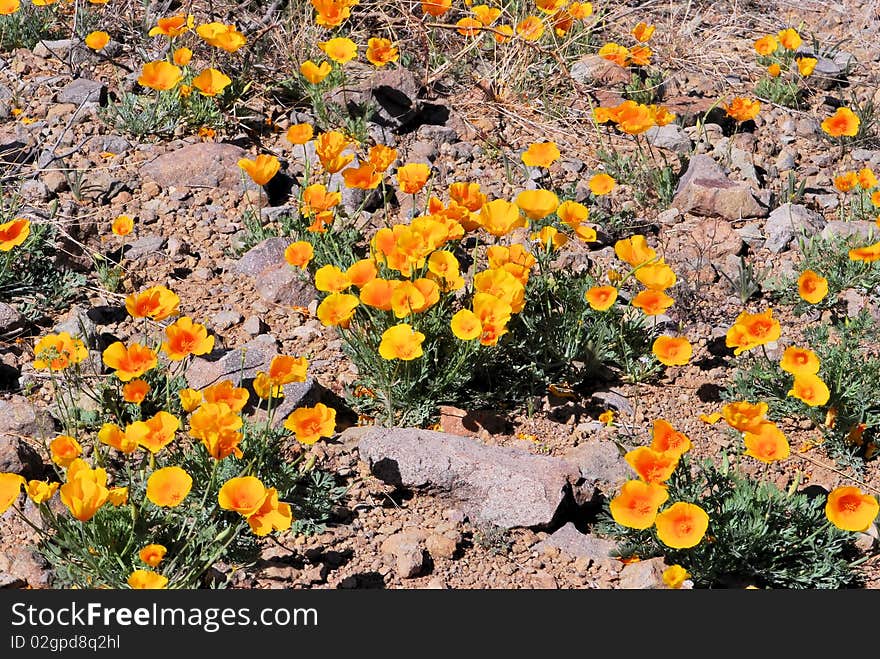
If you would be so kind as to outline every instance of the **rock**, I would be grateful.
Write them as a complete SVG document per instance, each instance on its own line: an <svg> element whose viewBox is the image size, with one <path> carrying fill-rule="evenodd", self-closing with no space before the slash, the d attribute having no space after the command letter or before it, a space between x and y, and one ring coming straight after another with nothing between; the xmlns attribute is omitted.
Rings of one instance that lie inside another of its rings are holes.
<svg viewBox="0 0 880 659"><path fill-rule="evenodd" d="M77 305L74 305L65 316L64 320L55 325L53 329L54 333L66 332L73 337L79 338L90 347L96 347L95 340L97 336L97 324L88 314L88 312Z"/></svg>
<svg viewBox="0 0 880 659"><path fill-rule="evenodd" d="M80 195L85 199L98 200L102 202L107 202L117 194L125 189L124 183L113 176L110 172L98 170L91 172L89 176L84 180L80 188Z"/></svg>
<svg viewBox="0 0 880 659"><path fill-rule="evenodd" d="M785 203L774 210L769 216L764 226L764 233L766 237L763 247L776 255L786 249L792 240L803 233L808 238L820 232L825 225L824 217L804 206L797 204Z"/></svg>
<svg viewBox="0 0 880 659"><path fill-rule="evenodd" d="M41 176L43 182L49 191L56 194L67 190L69 186L67 178L63 172L59 170L50 170L43 173Z"/></svg>
<svg viewBox="0 0 880 659"><path fill-rule="evenodd" d="M627 71L613 62L605 59L596 54L586 54L572 64L569 71L573 80L585 84L595 84L604 86L622 84L630 81L630 77Z"/></svg>
<svg viewBox="0 0 880 659"><path fill-rule="evenodd" d="M286 263L279 263L264 270L256 280L256 291L266 301L291 307L297 306L308 307L310 303L318 297L318 293L311 281L300 272L291 267Z"/></svg>
<svg viewBox="0 0 880 659"><path fill-rule="evenodd" d="M285 250L293 241L288 238L276 237L264 240L251 248L232 266L231 270L236 273L246 275L256 279L265 269L278 264L286 264L284 257Z"/></svg>
<svg viewBox="0 0 880 659"><path fill-rule="evenodd" d="M147 256L154 255L164 247L166 240L163 236L157 235L145 235L133 241L126 246L125 255L126 259L134 261Z"/></svg>
<svg viewBox="0 0 880 659"><path fill-rule="evenodd" d="M9 338L21 332L26 326L27 322L24 316L16 309L10 305L4 302L0 302L0 336Z"/></svg>
<svg viewBox="0 0 880 659"><path fill-rule="evenodd" d="M252 336L260 335L266 328L265 323L257 316L249 316L242 325L242 329L248 334Z"/></svg>
<svg viewBox="0 0 880 659"><path fill-rule="evenodd" d="M592 394L591 399L595 403L606 408L612 408L620 412L631 415L634 411L627 398L620 393L612 389L604 391L597 391Z"/></svg>
<svg viewBox="0 0 880 659"><path fill-rule="evenodd" d="M671 123L664 126L652 126L645 134L648 142L653 146L669 150L682 155L688 154L691 150L692 144L690 139L679 125Z"/></svg>
<svg viewBox="0 0 880 659"><path fill-rule="evenodd" d="M609 564L615 560L609 554L616 546L614 542L591 535L582 533L570 522L536 545L535 549L541 552L547 547L555 547L573 557L580 558L587 558L596 563Z"/></svg>
<svg viewBox="0 0 880 659"><path fill-rule="evenodd" d="M626 480L630 474L629 468L616 444L610 441L594 440L579 444L566 452L563 458L579 467L582 477L588 481L594 483L598 489L607 494L613 492L619 484Z"/></svg>
<svg viewBox="0 0 880 659"><path fill-rule="evenodd" d="M845 221L835 220L827 223L820 234L823 239L829 239L834 237L841 238L848 238L853 236L857 236L868 242L877 240L878 229L874 223L865 221Z"/></svg>
<svg viewBox="0 0 880 659"><path fill-rule="evenodd" d="M475 437L496 434L504 434L507 430L507 423L503 418L488 410L467 411L448 405L441 405L439 409L440 417L439 421L442 432L464 436Z"/></svg>
<svg viewBox="0 0 880 659"><path fill-rule="evenodd" d="M391 556L395 561L395 569L398 575L404 579L414 578L420 574L424 566L424 554L420 545L421 539L418 534L412 531L404 531L391 536L384 541L381 546L381 552L385 555Z"/></svg>
<svg viewBox="0 0 880 659"><path fill-rule="evenodd" d="M215 188L232 189L238 192L258 188L237 164L239 159L250 157L246 150L232 144L209 142L199 142L161 155L140 168L140 176L145 179L150 179L163 188L173 187Z"/></svg>
<svg viewBox="0 0 880 659"><path fill-rule="evenodd" d="M547 526L554 518L557 510L581 476L576 466L562 459L532 454L523 450L482 445L475 440L438 432L417 429L365 427L348 429L342 435L359 434L358 447L360 458L370 466L372 473L385 482L403 487L432 490L445 494L458 501L471 519L505 528Z"/></svg>
<svg viewBox="0 0 880 659"><path fill-rule="evenodd" d="M788 150L783 150L777 157L774 164L779 172L782 172L796 168L796 158L795 154Z"/></svg>
<svg viewBox="0 0 880 659"><path fill-rule="evenodd" d="M37 589L49 587L51 574L47 562L36 552L24 546L14 546L0 552L0 583L6 582L13 586L16 582L21 582L30 588Z"/></svg>
<svg viewBox="0 0 880 659"><path fill-rule="evenodd" d="M332 91L325 96L326 101L340 105L347 104L349 108L367 103L373 105L374 113L370 120L377 124L397 131L404 127L417 123L424 108L422 102L417 98L420 86L411 71L404 67L379 69L356 87L349 87L344 94L341 88Z"/></svg>
<svg viewBox="0 0 880 659"><path fill-rule="evenodd" d="M23 201L34 204L44 203L49 200L51 196L48 187L43 181L31 179L23 182L18 190Z"/></svg>
<svg viewBox="0 0 880 659"><path fill-rule="evenodd" d="M276 340L270 335L261 335L237 349L210 353L209 358L195 357L184 375L190 388L201 389L225 379L230 379L236 384L242 380L253 379L260 370L267 371L272 358L278 354Z"/></svg>
<svg viewBox="0 0 880 659"><path fill-rule="evenodd" d="M280 427L288 415L292 413L297 407L312 406L328 397L329 391L316 382L312 376L307 376L306 381L285 384L282 390L284 395L277 407L274 419L276 427Z"/></svg>
<svg viewBox="0 0 880 659"><path fill-rule="evenodd" d="M43 470L43 462L41 457L31 445L31 441L37 445L55 435L54 423L48 412L38 409L23 396L14 395L5 400L0 400L0 472L20 473L29 479L39 477Z"/></svg>
<svg viewBox="0 0 880 659"><path fill-rule="evenodd" d="M554 576L545 570L539 570L534 574L532 575L530 580L532 589L551 589L553 590L558 589L558 584Z"/></svg>
<svg viewBox="0 0 880 659"><path fill-rule="evenodd" d="M727 256L738 254L743 246L742 238L732 229L728 221L714 218L707 218L702 220L683 222L676 225L670 232L670 237L666 250L667 259L683 274L689 273L701 281L715 281L713 265L722 264Z"/></svg>
<svg viewBox="0 0 880 659"><path fill-rule="evenodd" d="M100 82L83 78L78 78L69 83L58 92L56 99L57 103L70 103L78 106L89 102L103 105L106 104L107 90L104 84Z"/></svg>
<svg viewBox="0 0 880 659"><path fill-rule="evenodd" d="M731 181L724 173L720 166L707 154L692 156L687 170L678 183L672 205L684 212L707 216L718 216L731 221L743 218L762 217L767 215L766 209L760 205L746 185Z"/></svg>
<svg viewBox="0 0 880 659"><path fill-rule="evenodd" d="M833 58L819 57L812 75L810 79L815 85L824 90L829 90L845 82L848 73L856 63L856 61L853 55L844 51L838 51Z"/></svg>
<svg viewBox="0 0 880 659"><path fill-rule="evenodd" d="M457 543L456 539L437 533L433 533L426 539L426 548L432 558L436 558L452 559L457 549Z"/></svg>
<svg viewBox="0 0 880 659"><path fill-rule="evenodd" d="M621 571L619 579L619 588L624 589L664 589L665 585L661 577L667 567L662 556L626 564Z"/></svg>
<svg viewBox="0 0 880 659"><path fill-rule="evenodd" d="M211 321L211 327L216 330L221 331L228 329L238 324L242 319L242 315L235 311L227 310L229 311L222 311L214 316Z"/></svg>

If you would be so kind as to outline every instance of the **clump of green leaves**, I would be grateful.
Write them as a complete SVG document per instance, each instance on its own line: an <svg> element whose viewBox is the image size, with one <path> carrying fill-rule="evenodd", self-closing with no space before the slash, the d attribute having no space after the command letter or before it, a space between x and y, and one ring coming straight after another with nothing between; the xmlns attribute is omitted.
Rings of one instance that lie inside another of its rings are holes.
<svg viewBox="0 0 880 659"><path fill-rule="evenodd" d="M858 584L861 577L857 565L858 551L854 544L855 534L839 530L828 522L824 513L824 497L813 498L792 488L784 492L771 482L750 479L725 456L720 467L710 461L694 464L685 456L668 482L669 501L682 501L699 505L709 516L709 526L705 537L693 548L672 550L660 541L654 529L636 530L617 525L606 510L596 530L616 539L618 556L644 558L664 556L669 564L679 564L690 573L695 586L704 588L753 585L763 588L789 588L793 589L842 588Z"/></svg>
<svg viewBox="0 0 880 659"><path fill-rule="evenodd" d="M39 41L57 39L62 37L61 27L56 6L35 6L31 2L23 1L16 12L6 15L0 15L0 50L10 51L16 48L23 48L32 49Z"/></svg>
<svg viewBox="0 0 880 659"><path fill-rule="evenodd" d="M802 234L798 239L799 251L803 255L798 267L800 273L811 270L828 280L828 294L816 304L807 303L798 296L797 276L781 277L767 282L765 289L771 291L779 302L792 306L793 311L797 316L809 311L821 311L839 306L839 294L848 289L854 289L868 296L880 286L880 263L876 262L855 261L849 258L849 250L864 246L866 241L858 235L821 237L817 235L808 238Z"/></svg>
<svg viewBox="0 0 880 659"><path fill-rule="evenodd" d="M678 169L668 162L666 154L656 151L649 146L646 153L641 148L641 143L637 141L639 149L635 154L625 155L616 151L600 150L596 153L605 166L605 171L619 183L623 183L632 187L635 199L642 207L659 204L661 209L667 208L673 199L678 180L678 172L686 171L687 163L685 158L678 156Z"/></svg>
<svg viewBox="0 0 880 659"><path fill-rule="evenodd" d="M810 419L823 433L829 454L844 465L863 467L863 459L874 456L880 446L880 354L872 343L877 337L877 324L869 313L863 310L857 317L844 319L836 325L821 323L808 326L804 331L804 343L798 345L814 349L820 360L820 376L830 390L830 398L826 404L812 407L788 395L794 377L761 355L749 356L741 361L729 385L721 395L727 400L761 400L769 405L769 418L797 417Z"/></svg>
<svg viewBox="0 0 880 659"><path fill-rule="evenodd" d="M11 302L28 320L35 321L44 318L47 314L65 309L79 296L87 281L85 276L58 262L57 253L58 228L53 222L35 222L30 223L30 234L24 243L5 253L0 253L0 300ZM0 223L14 219L16 209L16 205L0 210Z"/></svg>

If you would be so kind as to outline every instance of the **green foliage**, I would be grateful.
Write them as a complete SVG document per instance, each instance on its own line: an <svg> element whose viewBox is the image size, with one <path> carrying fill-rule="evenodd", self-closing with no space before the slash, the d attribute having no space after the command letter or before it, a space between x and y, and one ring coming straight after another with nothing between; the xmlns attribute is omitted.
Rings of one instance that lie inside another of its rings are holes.
<svg viewBox="0 0 880 659"><path fill-rule="evenodd" d="M30 226L30 234L24 243L5 253L0 253L0 299L14 305L29 320L36 321L44 318L47 314L65 309L79 296L87 281L85 276L58 262L57 241L60 235L57 226L51 222L34 222ZM13 201L4 208L0 208L0 224L16 218L17 204Z"/></svg>
<svg viewBox="0 0 880 659"><path fill-rule="evenodd" d="M710 522L706 536L692 549L671 549L659 540L654 529L638 530L623 527L614 522L606 508L597 530L616 539L618 556L646 558L664 555L668 564L679 564L689 572L695 586L705 588L750 585L766 588L814 589L841 588L857 585L862 577L855 564L859 552L854 545L855 534L838 530L827 521L824 514L824 498L814 498L794 490L782 491L772 482L748 479L725 455L721 467L714 466L710 460L693 466L686 456L668 482L669 503L683 501L698 505L708 514Z"/></svg>
<svg viewBox="0 0 880 659"><path fill-rule="evenodd" d="M58 19L56 6L37 7L27 0L23 0L18 11L10 15L0 16L0 49L10 51L16 48L33 49L40 40L47 40L60 39L63 35Z"/></svg>
<svg viewBox="0 0 880 659"><path fill-rule="evenodd" d="M740 256L737 272L732 276L720 269L715 268L716 272L720 274L729 284L733 292L737 294L743 306L752 296L761 291L761 284L769 273L769 269L761 269L757 268L749 261L744 256Z"/></svg>
<svg viewBox="0 0 880 659"><path fill-rule="evenodd" d="M661 210L668 207L674 195L678 180L677 171L685 171L687 164L685 157L679 156L678 170L667 161L667 156L649 146L646 153L641 147L641 143L637 141L638 150L635 154L627 155L616 151L598 150L597 155L605 165L606 172L618 182L631 186L636 200L642 207L659 204ZM657 159L658 152L662 161Z"/></svg>
<svg viewBox="0 0 880 659"><path fill-rule="evenodd" d="M799 264L799 271L812 270L828 280L828 293L823 300L815 304L807 303L798 296L797 277L790 276L767 281L764 289L772 292L779 302L793 307L793 312L797 315L801 315L808 311L822 311L839 307L839 294L848 289L855 289L868 295L880 285L880 263L874 262L855 261L849 258L849 250L866 245L866 241L858 235L848 236L831 236L826 238L816 235L807 238L802 234L798 239L799 251L803 256Z"/></svg>
<svg viewBox="0 0 880 659"><path fill-rule="evenodd" d="M664 76L662 71L655 69L647 69L640 69L632 73L630 81L624 86L623 95L626 99L634 101L641 104L648 105L654 104L659 100Z"/></svg>
<svg viewBox="0 0 880 659"><path fill-rule="evenodd" d="M820 360L819 375L831 391L829 401L824 405L812 407L793 397L788 396L794 377L762 356L753 355L741 360L730 384L722 393L724 400L764 401L769 405L769 418L798 417L810 419L823 433L827 450L832 457L846 465L860 467L861 459L873 456L880 447L880 357L870 343L877 337L877 325L869 313L863 310L856 318L844 318L838 325L814 324L804 329L804 343L797 345L814 349ZM826 422L830 410L834 417L832 428ZM859 424L865 424L864 432L858 433Z"/></svg>
<svg viewBox="0 0 880 659"><path fill-rule="evenodd" d="M794 81L780 77L764 77L760 79L755 88L755 94L759 99L783 106L798 109L800 106L803 94L803 89Z"/></svg>
<svg viewBox="0 0 880 659"><path fill-rule="evenodd" d="M238 566L251 563L257 558L257 540L240 514L220 509L217 496L220 488L229 479L244 475L254 475L267 485L278 489L280 501L289 501L296 520L293 533L321 532L333 508L344 496L345 488L337 486L332 476L306 465L284 459L283 447L289 440L290 434L247 422L241 444L242 459L231 456L218 462L212 458L201 444L179 439L152 458L145 455L135 458L108 454L105 446L96 446L98 461L116 474L115 485L129 487L129 503L116 507L106 503L88 522L78 521L66 514L58 514L45 504L39 506L44 521L53 532L44 534L39 549L55 570L56 586L87 588L105 587L125 588L131 571L147 568L139 560L138 551L148 544L157 543L168 548L168 554L157 570L169 579L168 588L195 588L201 585L209 568L219 559ZM155 470L170 465L181 466L193 477L193 489L179 506L171 508L157 507L145 498L147 477Z"/></svg>
<svg viewBox="0 0 880 659"><path fill-rule="evenodd" d="M180 112L180 102L176 92L157 93L142 95L131 92L122 92L117 102L109 104L100 110L100 115L106 123L118 130L137 137L152 135L169 136L174 134Z"/></svg>

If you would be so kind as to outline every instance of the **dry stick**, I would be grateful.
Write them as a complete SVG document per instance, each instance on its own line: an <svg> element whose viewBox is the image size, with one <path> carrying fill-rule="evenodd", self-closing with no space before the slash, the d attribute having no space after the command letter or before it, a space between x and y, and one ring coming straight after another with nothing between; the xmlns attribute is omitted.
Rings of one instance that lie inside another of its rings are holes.
<svg viewBox="0 0 880 659"><path fill-rule="evenodd" d="M793 456L805 460L817 466L819 466L834 472L853 482L857 483L864 488L872 491L876 493L880 493L880 488L875 487L863 481L849 475L843 471L816 459L808 456L804 453L799 453Z"/></svg>

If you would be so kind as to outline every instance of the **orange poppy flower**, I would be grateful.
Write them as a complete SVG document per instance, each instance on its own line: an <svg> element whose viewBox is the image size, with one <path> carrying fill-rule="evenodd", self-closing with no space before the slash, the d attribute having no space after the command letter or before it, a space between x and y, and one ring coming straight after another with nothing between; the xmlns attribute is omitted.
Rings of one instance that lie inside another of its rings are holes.
<svg viewBox="0 0 880 659"><path fill-rule="evenodd" d="M151 567L157 567L164 558L167 552L167 548L160 544L149 544L141 549L139 552L139 557L143 562Z"/></svg>
<svg viewBox="0 0 880 659"><path fill-rule="evenodd" d="M450 323L453 334L459 339L465 341L469 341L480 337L482 333L482 324L478 316L473 312L467 309L462 309L454 314Z"/></svg>
<svg viewBox="0 0 880 659"><path fill-rule="evenodd" d="M518 206L503 199L497 199L483 205L480 211L479 218L480 224L491 234L497 237L503 236L516 228L526 226L526 220L520 213Z"/></svg>
<svg viewBox="0 0 880 659"><path fill-rule="evenodd" d="M762 421L754 431L745 433L743 439L746 449L745 454L763 462L768 463L788 458L790 453L790 446L783 432L773 423L769 421Z"/></svg>
<svg viewBox="0 0 880 659"><path fill-rule="evenodd" d="M0 0L0 15L11 15L17 12L20 8L20 0Z"/></svg>
<svg viewBox="0 0 880 659"><path fill-rule="evenodd" d="M649 25L644 22L639 22L633 29L631 32L632 36L638 41L643 43L648 41L654 34L656 27L655 25Z"/></svg>
<svg viewBox="0 0 880 659"><path fill-rule="evenodd" d="M31 480L26 483L25 488L27 495L35 504L40 505L50 500L60 486L58 482L50 483L47 481ZM0 515L9 505L4 506L5 501L14 494L14 499L18 497L18 492L21 486L19 482L17 483L15 474L4 473L0 473ZM7 489L4 495L4 487ZM17 477L24 481L22 477Z"/></svg>
<svg viewBox="0 0 880 659"><path fill-rule="evenodd" d="M350 142L345 135L337 131L329 131L319 135L315 141L315 146L318 157L326 171L331 174L340 171L350 163L355 159L353 154L341 155L350 146Z"/></svg>
<svg viewBox="0 0 880 659"><path fill-rule="evenodd" d="M310 60L305 60L300 66L300 72L309 83L316 85L323 81L329 75L332 70L332 66L327 62L322 62L319 66Z"/></svg>
<svg viewBox="0 0 880 659"><path fill-rule="evenodd" d="M192 477L183 469L176 466L171 466L156 470L150 476L147 481L146 497L152 504L162 507L177 507L186 497L192 488Z"/></svg>
<svg viewBox="0 0 880 659"><path fill-rule="evenodd" d="M302 407L297 409L287 417L284 423L284 427L294 433L297 441L307 445L313 444L323 437L330 437L335 433L336 425L336 410L318 402L314 407Z"/></svg>
<svg viewBox="0 0 880 659"><path fill-rule="evenodd" d="M369 62L378 67L383 67L390 62L396 62L399 58L399 53L397 48L389 39L383 38L369 38L366 53L366 57Z"/></svg>
<svg viewBox="0 0 880 659"><path fill-rule="evenodd" d="M785 371L793 375L806 374L817 374L820 367L820 361L815 352L809 349L790 346L784 352L779 366Z"/></svg>
<svg viewBox="0 0 880 659"><path fill-rule="evenodd" d="M382 358L387 360L398 359L409 361L423 356L422 343L426 337L423 333L416 331L408 323L402 323L388 329L383 332L379 348L379 353Z"/></svg>
<svg viewBox="0 0 880 659"><path fill-rule="evenodd" d="M858 487L849 486L835 488L828 496L825 508L826 517L834 526L842 530L856 532L864 532L868 530L880 511L880 505L875 497L862 492Z"/></svg>
<svg viewBox="0 0 880 659"><path fill-rule="evenodd" d="M610 42L603 45L598 52L599 57L615 63L616 64L622 67L626 67L629 63L629 49L614 42Z"/></svg>
<svg viewBox="0 0 880 659"><path fill-rule="evenodd" d="M592 176L588 183L588 187L594 195L600 196L610 193L616 185L616 181L609 175L605 173L600 173Z"/></svg>
<svg viewBox="0 0 880 659"><path fill-rule="evenodd" d="M645 236L641 235L635 235L629 238L618 240L614 246L614 251L618 258L635 268L640 266L656 258L656 251L648 246Z"/></svg>
<svg viewBox="0 0 880 659"><path fill-rule="evenodd" d="M239 32L234 24L225 25L218 22L213 22L196 27L196 31L199 36L209 44L233 54L247 43L245 36Z"/></svg>
<svg viewBox="0 0 880 659"><path fill-rule="evenodd" d="M327 28L334 28L339 26L343 22L350 17L350 5L357 4L357 1L347 0L310 0L316 12L316 16L315 21L317 25Z"/></svg>
<svg viewBox="0 0 880 659"><path fill-rule="evenodd" d="M787 395L797 398L812 407L820 406L826 404L830 398L830 391L826 384L818 375L809 373L803 373L801 374L795 374L794 382Z"/></svg>
<svg viewBox="0 0 880 659"><path fill-rule="evenodd" d="M676 276L672 268L661 259L657 262L643 265L638 268L635 272L636 279L649 289L656 290L664 290L674 286L677 280Z"/></svg>
<svg viewBox="0 0 880 659"><path fill-rule="evenodd" d="M314 256L314 250L312 244L306 241L298 241L286 247L284 255L286 263L294 267L299 267L304 271Z"/></svg>
<svg viewBox="0 0 880 659"><path fill-rule="evenodd" d="M547 168L561 156L557 145L553 142L537 142L531 144L521 157L524 164L534 167L542 167Z"/></svg>
<svg viewBox="0 0 880 659"><path fill-rule="evenodd" d="M662 579L665 585L671 589L681 589L685 581L690 578L691 575L682 566L675 564L663 570Z"/></svg>
<svg viewBox="0 0 880 659"><path fill-rule="evenodd" d="M728 403L722 407L722 414L726 422L732 427L742 432L755 432L762 422L766 420L766 415L769 408L767 403L761 402L754 404L744 401Z"/></svg>
<svg viewBox="0 0 880 659"><path fill-rule="evenodd" d="M545 26L541 19L536 16L530 15L516 25L516 33L521 39L529 41L536 41L544 34Z"/></svg>
<svg viewBox="0 0 880 659"><path fill-rule="evenodd" d="M317 309L317 315L320 321L326 326L336 326L347 327L359 303L358 298L350 294L338 293L331 293L319 305Z"/></svg>
<svg viewBox="0 0 880 659"><path fill-rule="evenodd" d="M174 64L181 67L188 65L192 58L193 54L192 50L185 47L175 49L172 58Z"/></svg>
<svg viewBox="0 0 880 659"><path fill-rule="evenodd" d="M101 31L92 31L85 37L84 42L86 46L96 51L101 50L110 42L110 36L107 32Z"/></svg>
<svg viewBox="0 0 880 659"><path fill-rule="evenodd" d="M24 243L30 234L30 221L23 218L19 218L0 224L0 251L5 252L11 251L15 247Z"/></svg>
<svg viewBox="0 0 880 659"><path fill-rule="evenodd" d="M760 102L756 100L752 100L742 97L736 97L732 99L730 104L723 106L728 116L739 122L744 122L754 119L760 111Z"/></svg>
<svg viewBox="0 0 880 659"><path fill-rule="evenodd" d="M81 362L88 357L88 350L80 339L71 337L66 331L56 334L50 334L38 340L34 348L34 356L33 367L38 370L47 369L54 371L59 371Z"/></svg>
<svg viewBox="0 0 880 659"><path fill-rule="evenodd" d="M142 375L156 366L158 362L157 354L148 347L135 343L127 347L118 340L106 348L102 354L103 363L110 368L115 370L116 376L123 382L127 382Z"/></svg>
<svg viewBox="0 0 880 659"><path fill-rule="evenodd" d="M258 478L251 476L230 478L220 489L218 495L218 503L222 509L234 511L246 517L256 513L262 506L268 493L267 489Z"/></svg>
<svg viewBox="0 0 880 659"><path fill-rule="evenodd" d="M82 454L82 447L76 439L67 435L61 435L50 441L49 448L52 461L63 468L67 468L72 462Z"/></svg>
<svg viewBox="0 0 880 659"><path fill-rule="evenodd" d="M778 340L781 335L781 326L778 321L772 318L772 308L757 314L752 314L745 311L741 312L726 335L726 346L735 348L734 354L737 355L745 351L764 344Z"/></svg>
<svg viewBox="0 0 880 659"><path fill-rule="evenodd" d="M219 70L212 68L207 68L192 80L192 85L204 95L209 97L213 97L222 93L225 88L231 84L232 80Z"/></svg>
<svg viewBox="0 0 880 659"><path fill-rule="evenodd" d="M280 168L280 162L277 157L271 155L259 154L254 160L243 158L238 161L238 166L247 173L254 183L260 186L266 185L277 173Z"/></svg>
<svg viewBox="0 0 880 659"><path fill-rule="evenodd" d="M157 25L150 29L148 36L154 36L163 35L172 38L179 36L190 30L194 25L194 16L190 15L177 15L172 17L158 18Z"/></svg>
<svg viewBox="0 0 880 659"><path fill-rule="evenodd" d="M796 57L796 62L800 76L807 77L813 73L818 62L817 58L809 57Z"/></svg>
<svg viewBox="0 0 880 659"><path fill-rule="evenodd" d="M120 215L111 223L111 230L113 234L122 237L129 235L133 230L134 223L131 217L124 215Z"/></svg>
<svg viewBox="0 0 880 659"><path fill-rule="evenodd" d="M642 446L628 452L625 456L625 460L644 481L650 483L663 483L672 475L678 465L680 454L674 451L662 452L648 447Z"/></svg>
<svg viewBox="0 0 880 659"><path fill-rule="evenodd" d="M826 297L828 293L828 280L812 270L805 270L799 277L797 281L799 295L802 299L811 304L816 304Z"/></svg>
<svg viewBox="0 0 880 659"><path fill-rule="evenodd" d="M150 385L144 380L136 379L138 380L133 380L124 385L122 389L123 400L128 403L141 404L150 390Z"/></svg>
<svg viewBox="0 0 880 659"><path fill-rule="evenodd" d="M136 421L126 428L125 435L137 441L138 445L145 448L155 455L174 440L175 434L180 427L179 419L165 411L160 411L145 421Z"/></svg>
<svg viewBox="0 0 880 659"><path fill-rule="evenodd" d="M850 260L857 261L861 261L871 263L880 260L880 241L871 245L864 247L851 249L848 253Z"/></svg>
<svg viewBox="0 0 880 659"><path fill-rule="evenodd" d="M555 211L559 205L559 200L556 194L549 190L537 189L521 191L516 199L516 204L526 215L530 219L534 221L542 219Z"/></svg>
<svg viewBox="0 0 880 659"><path fill-rule="evenodd" d="M821 127L824 132L833 137L841 137L843 136L854 137L858 132L861 122L859 118L851 109L844 107L839 107L833 115L822 121Z"/></svg>
<svg viewBox="0 0 880 659"><path fill-rule="evenodd" d="M617 288L613 286L601 286L597 287L593 286L586 292L585 297L591 308L598 311L606 311L612 307L617 298L618 292Z"/></svg>
<svg viewBox="0 0 880 659"><path fill-rule="evenodd" d="M652 352L659 361L665 365L670 366L679 366L687 364L690 360L693 354L693 348L689 341L684 337L673 337L662 335L656 338L652 346Z"/></svg>
<svg viewBox="0 0 880 659"><path fill-rule="evenodd" d="M654 524L659 507L667 500L669 495L666 488L655 483L648 483L638 480L631 480L624 483L619 494L612 499L609 506L612 517L619 524L628 528L641 529L648 529Z"/></svg>
<svg viewBox="0 0 880 659"><path fill-rule="evenodd" d="M115 424L109 423L104 423L98 432L97 437L100 442L124 453L132 453L137 450L138 446L137 441L133 434L128 434Z"/></svg>
<svg viewBox="0 0 880 659"><path fill-rule="evenodd" d="M215 339L214 335L208 335L206 326L193 322L191 318L184 316L165 328L166 340L162 343L161 348L171 361L180 361L191 355L203 355L209 353L213 350Z"/></svg>
<svg viewBox="0 0 880 659"><path fill-rule="evenodd" d="M674 299L661 290L647 289L638 293L632 300L631 304L635 307L641 309L645 315L650 316L663 314L670 307L674 304Z"/></svg>
<svg viewBox="0 0 880 659"><path fill-rule="evenodd" d="M423 163L410 163L398 168L397 171L397 178L401 191L408 194L416 194L425 186L430 174L430 167Z"/></svg>
<svg viewBox="0 0 880 659"><path fill-rule="evenodd" d="M665 419L658 419L653 422L652 442L649 447L656 451L661 452L672 452L681 455L687 452L692 447L691 442L688 437L681 432L674 429L672 425Z"/></svg>
<svg viewBox="0 0 880 659"><path fill-rule="evenodd" d="M128 312L133 318L141 318L148 317L158 322L178 313L180 298L175 293L163 286L153 286L139 293L128 295L124 303Z"/></svg>
<svg viewBox="0 0 880 659"><path fill-rule="evenodd" d="M779 45L776 39L773 35L767 35L762 37L754 42L754 48L759 55L768 56L777 50Z"/></svg>
<svg viewBox="0 0 880 659"><path fill-rule="evenodd" d="M351 39L344 37L336 37L324 42L318 42L318 47L332 60L338 64L344 65L357 57L357 45Z"/></svg>
<svg viewBox="0 0 880 659"><path fill-rule="evenodd" d="M255 513L246 518L253 533L258 536L263 536L275 531L283 531L289 529L292 522L292 512L289 504L280 502L276 488L268 488L266 496L262 505Z"/></svg>
<svg viewBox="0 0 880 659"><path fill-rule="evenodd" d="M437 17L441 16L448 11L451 7L452 0L421 0L421 7L423 12L432 16Z"/></svg>
<svg viewBox="0 0 880 659"><path fill-rule="evenodd" d="M75 459L67 469L67 482L61 485L59 492L61 501L69 510L72 516L81 522L89 521L107 501L109 497L109 491L106 486L107 480L107 472L102 468L92 469L83 459Z"/></svg>
<svg viewBox="0 0 880 659"><path fill-rule="evenodd" d="M780 31L777 35L780 43L785 49L794 51L798 49L802 43L802 39L797 31L792 28L788 28Z"/></svg>
<svg viewBox="0 0 880 659"><path fill-rule="evenodd" d="M697 505L684 502L677 502L656 516L655 524L658 537L666 546L677 549L683 549L696 546L703 538L708 528L709 518L706 512Z"/></svg>
<svg viewBox="0 0 880 659"><path fill-rule="evenodd" d="M190 435L201 440L209 455L214 459L220 461L233 454L238 458L242 457L242 452L238 446L243 436L239 431L243 424L243 420L230 405L225 402L206 402L190 417Z"/></svg>
<svg viewBox="0 0 880 659"><path fill-rule="evenodd" d="M179 83L183 76L181 69L174 65L164 60L143 63L141 74L137 81L141 86L151 88L160 91L166 91L171 89Z"/></svg>

